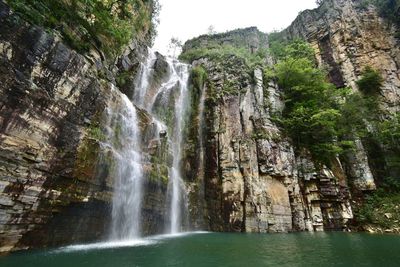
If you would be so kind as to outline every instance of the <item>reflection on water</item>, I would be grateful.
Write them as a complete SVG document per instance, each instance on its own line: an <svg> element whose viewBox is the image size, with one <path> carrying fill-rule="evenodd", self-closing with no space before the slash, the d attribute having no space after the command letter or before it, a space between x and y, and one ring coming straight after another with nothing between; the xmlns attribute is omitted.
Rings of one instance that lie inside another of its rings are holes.
<svg viewBox="0 0 400 267"><path fill-rule="evenodd" d="M134 241L95 244L72 246L50 251L20 252L0 258L0 266L4 267L19 266L27 267L32 266L48 267L53 266L61 267L66 266L78 267L83 266L103 267L108 266L116 267L141 266L188 266L192 267L205 266L243 266L247 267L268 266L300 267L319 266L379 266L400 266L400 236L392 235L373 235L354 233L337 233L261 234L191 233L170 236L156 236Z"/></svg>

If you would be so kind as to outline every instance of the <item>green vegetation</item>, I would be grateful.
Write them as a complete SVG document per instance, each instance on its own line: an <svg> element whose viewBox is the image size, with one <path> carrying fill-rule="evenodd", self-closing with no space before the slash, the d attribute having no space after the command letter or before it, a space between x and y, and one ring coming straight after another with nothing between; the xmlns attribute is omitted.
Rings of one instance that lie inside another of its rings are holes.
<svg viewBox="0 0 400 267"><path fill-rule="evenodd" d="M358 223L363 225L367 225L369 224L373 226L383 228L383 229L398 228L400 227L400 183L397 179L389 178L384 181L384 182L375 192L368 196L366 198L362 206L358 207L355 211L356 218Z"/></svg>
<svg viewBox="0 0 400 267"><path fill-rule="evenodd" d="M380 15L384 18L386 18L389 23L389 24L393 24L399 26L400 26L400 0L362 0L357 3L360 8L364 9L368 8L369 5L374 5L377 9Z"/></svg>
<svg viewBox="0 0 400 267"><path fill-rule="evenodd" d="M201 66L197 66L192 69L191 76L191 84L193 84L197 90L201 90L201 89L206 81L207 79L207 74L206 70L202 67Z"/></svg>
<svg viewBox="0 0 400 267"><path fill-rule="evenodd" d="M97 159L99 154L100 148L98 141L90 138L85 138L79 146L77 155L75 163L74 173L76 177L92 177L95 171Z"/></svg>
<svg viewBox="0 0 400 267"><path fill-rule="evenodd" d="M90 130L89 135L93 138L97 140L101 140L100 141L105 139L105 136L101 129L98 127L96 128L90 128Z"/></svg>
<svg viewBox="0 0 400 267"><path fill-rule="evenodd" d="M375 139L381 144L382 144L386 152L386 160L387 168L395 172L396 173L400 173L400 113L397 113L395 116L387 120L379 121L376 125Z"/></svg>
<svg viewBox="0 0 400 267"><path fill-rule="evenodd" d="M286 42L282 37L280 33L269 33L270 43L270 54L277 60L283 60L291 58L296 59L305 59L314 64L315 66L315 52L313 48L309 44L304 41L300 39L295 40L290 42Z"/></svg>
<svg viewBox="0 0 400 267"><path fill-rule="evenodd" d="M212 60L217 60L221 61L231 56L235 56L239 58L244 59L247 65L252 66L261 66L265 64L265 60L267 52L267 49L259 49L257 52L253 53L248 49L243 47L237 47L230 45L216 45L214 46L206 47L191 49L183 52L179 57L179 59L188 62L192 62L195 60L206 57Z"/></svg>
<svg viewBox="0 0 400 267"><path fill-rule="evenodd" d="M285 108L282 115L278 120L290 138L291 136L297 148L307 148L316 160L322 163L329 164L330 160L349 146L347 141L343 143L336 140L341 130L339 123L342 117L339 101L348 93L348 90L342 89L336 89L334 85L326 81L326 73L322 70L316 67L314 59L314 52L308 44L301 40L297 40L279 49L282 53L278 58L278 62L273 69L267 69L268 74L264 76L274 77L277 81L279 86L284 89Z"/></svg>
<svg viewBox="0 0 400 267"><path fill-rule="evenodd" d="M382 17L387 18L390 23L394 23L395 25L400 26L400 0L371 0L372 3L377 7Z"/></svg>
<svg viewBox="0 0 400 267"><path fill-rule="evenodd" d="M361 79L356 82L359 88L363 93L368 94L372 94L377 93L382 86L383 80L379 72L373 69L369 66L367 66L363 71Z"/></svg>
<svg viewBox="0 0 400 267"><path fill-rule="evenodd" d="M356 82L362 93L353 93L348 88L338 89L327 81L325 71L316 67L313 50L305 41L297 40L286 44L276 37L275 44L271 52L279 62L272 68L265 68L264 77L276 80L278 84L284 91L285 108L281 117L275 118L288 136L292 138L297 148L306 148L311 152L315 160L328 165L332 158L352 149L354 137L365 138L371 141L385 146L386 151L390 152L390 164L394 166L400 165L400 148L399 116L385 115L379 108L377 91L382 87L383 79L379 72L367 66L363 72L361 78ZM384 116L392 119L382 120Z"/></svg>
<svg viewBox="0 0 400 267"><path fill-rule="evenodd" d="M187 114L185 114L184 123L187 127L184 127L185 147L184 154L186 158L194 157L197 153L199 141L198 136L200 124L199 118L200 114L200 110L199 106L201 99L201 93L205 85L208 81L208 77L207 72L202 66L197 66L192 68L190 76L190 88L189 92L190 102L189 102L191 106L188 110Z"/></svg>
<svg viewBox="0 0 400 267"><path fill-rule="evenodd" d="M166 148L161 145L161 147L157 148L157 152L156 153L151 155L151 161L152 165L150 169L150 171L147 175L148 178L152 183L159 184L167 185L169 180L168 175L168 167L166 164L165 154L164 156L165 151L163 150Z"/></svg>
<svg viewBox="0 0 400 267"><path fill-rule="evenodd" d="M342 136L347 134L352 133L356 135L361 138L366 137L368 133L365 123L379 120L379 106L377 100L375 96L367 96L361 93L351 93L346 96L346 101L341 105L340 110L342 115L342 119L340 120L341 134Z"/></svg>
<svg viewBox="0 0 400 267"><path fill-rule="evenodd" d="M122 88L127 85L129 80L132 79L132 75L133 77L132 71L122 71L120 72L119 72L115 80L116 80L116 83L119 88Z"/></svg>
<svg viewBox="0 0 400 267"><path fill-rule="evenodd" d="M400 147L400 113L397 113L394 117L388 120L382 121L384 122L379 123L378 128L379 135L380 140L384 145L392 147Z"/></svg>
<svg viewBox="0 0 400 267"><path fill-rule="evenodd" d="M103 50L109 56L113 56L118 55L125 46L134 38L146 38L146 36L154 34L155 29L152 20L153 15L158 11L158 4L156 0L87 0L13 0L8 2L13 10L28 22L58 31L66 42L73 48L81 52L87 51L92 47Z"/></svg>
<svg viewBox="0 0 400 267"><path fill-rule="evenodd" d="M285 52L284 50L287 43L282 37L282 33L277 31L275 31L268 34L269 49L269 53L276 59L280 59L284 58L285 54Z"/></svg>

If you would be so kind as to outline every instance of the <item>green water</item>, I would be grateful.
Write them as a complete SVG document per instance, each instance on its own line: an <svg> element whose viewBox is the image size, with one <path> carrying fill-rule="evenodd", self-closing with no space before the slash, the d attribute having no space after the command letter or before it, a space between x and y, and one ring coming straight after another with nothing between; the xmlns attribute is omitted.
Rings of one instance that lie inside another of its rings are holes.
<svg viewBox="0 0 400 267"><path fill-rule="evenodd" d="M0 267L18 266L25 267L33 266L38 267L46 267L53 266L58 267L69 266L73 267L88 266L99 267L108 266L112 267L155 266L186 266L190 267L205 266L243 266L247 267L260 266L354 266L400 266L400 236L390 235L374 235L355 233L329 233L269 234L262 235L254 234L234 234L205 233L171 237L165 237L151 238L139 243L117 244L99 244L88 246L80 246L70 247L54 250L14 253L10 256L0 257Z"/></svg>

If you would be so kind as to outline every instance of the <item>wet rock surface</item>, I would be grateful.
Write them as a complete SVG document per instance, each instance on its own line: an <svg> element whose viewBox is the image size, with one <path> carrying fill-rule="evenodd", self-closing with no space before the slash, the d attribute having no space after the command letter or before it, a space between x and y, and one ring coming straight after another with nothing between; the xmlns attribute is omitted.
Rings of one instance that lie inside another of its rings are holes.
<svg viewBox="0 0 400 267"><path fill-rule="evenodd" d="M102 139L101 125L105 110L117 102L120 93L112 89L113 78L121 71L128 70L133 71L141 58L136 55L146 56L146 44L133 43L115 65L108 66L95 51L85 56L78 54L65 45L56 37L40 28L26 24L13 14L4 3L0 1L0 79L0 221L0 252L34 247L55 246L81 242L88 242L106 238L110 220L110 202L112 198L113 186L112 177L108 177L107 166L99 166L99 155ZM157 192L150 190L149 198L157 198ZM152 220L152 216L144 216L145 220ZM156 227L149 227L149 233Z"/></svg>
<svg viewBox="0 0 400 267"><path fill-rule="evenodd" d="M108 128L107 120L110 110L117 110L121 103L121 92L133 99L137 74L147 55L147 45L134 40L124 53L111 65L104 63L101 55L94 50L84 56L73 51L56 37L37 27L28 25L16 18L4 3L0 2L0 252L100 240L106 238L109 228L114 179L112 175L113 161L104 139L107 131L118 131L118 124ZM207 81L199 87L190 84L190 110L185 131L183 154L180 164L186 185L189 201L190 228L218 231L249 232L273 232L345 230L353 217L351 189L363 192L375 189L374 169L370 165L369 154L361 140L356 140L357 152L333 161L329 166L317 166L307 151L297 151L274 122L273 115L282 112L284 105L281 90L274 81L266 81L261 69L249 65L241 58L229 54L221 60L202 58L193 62L193 67L201 66L207 72ZM337 87L350 86L357 91L356 82L364 66L369 65L379 70L385 80L380 97L382 108L393 113L399 110L400 64L398 40L372 7L361 10L351 1L329 0L317 10L303 12L283 34L289 39L305 37L317 51L316 57L321 66L329 66L329 78ZM164 232L168 170L172 163L168 130L158 131L145 106L137 109L142 139L145 181L142 217L143 233L148 234ZM268 37L253 27L219 35L205 36L186 42L184 49L206 46L210 43L244 48L253 53L268 47ZM171 71L163 55L156 53L148 73L150 80L146 103L155 96ZM155 113L167 116L172 100ZM274 62L270 57L265 62Z"/></svg>

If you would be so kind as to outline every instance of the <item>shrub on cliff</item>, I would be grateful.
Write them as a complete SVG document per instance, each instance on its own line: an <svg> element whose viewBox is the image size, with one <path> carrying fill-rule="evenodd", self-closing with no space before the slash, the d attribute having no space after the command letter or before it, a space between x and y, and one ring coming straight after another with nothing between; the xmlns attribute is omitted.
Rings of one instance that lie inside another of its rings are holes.
<svg viewBox="0 0 400 267"><path fill-rule="evenodd" d="M368 66L363 70L362 74L362 77L356 82L359 88L363 93L368 94L372 94L377 93L382 86L383 80L379 72L375 70L369 66Z"/></svg>
<svg viewBox="0 0 400 267"><path fill-rule="evenodd" d="M72 47L81 52L86 51L93 46L104 51L107 55L114 56L120 53L123 48L134 38L139 39L144 39L148 36L152 35L154 31L154 27L152 18L154 13L158 10L157 0L123 0L119 1L107 0L38 0L14 0L8 2L12 9L24 19L31 23L53 29L60 32L65 41Z"/></svg>
<svg viewBox="0 0 400 267"><path fill-rule="evenodd" d="M200 91L202 88L204 84L207 79L207 73L205 69L201 66L197 66L197 67L192 68L191 77L191 82L196 88L196 89Z"/></svg>
<svg viewBox="0 0 400 267"><path fill-rule="evenodd" d="M396 115L389 119L381 122L379 123L377 129L378 127L379 138L382 143L383 144L390 147L400 147L400 113L397 113Z"/></svg>
<svg viewBox="0 0 400 267"><path fill-rule="evenodd" d="M371 225L382 229L383 230L392 230L400 227L400 182L398 179L390 178L386 178L382 183L377 191L367 195L363 203L363 205L355 207L355 219L358 224L363 225Z"/></svg>
<svg viewBox="0 0 400 267"><path fill-rule="evenodd" d="M375 137L378 142L383 145L387 154L386 157L386 165L393 173L397 173L397 178L400 173L400 113L397 113L396 115L387 120L379 121L376 125Z"/></svg>
<svg viewBox="0 0 400 267"><path fill-rule="evenodd" d="M260 49L254 53L253 53L248 49L244 47L237 47L230 45L217 45L208 47L196 48L185 51L179 56L179 59L188 62L192 62L195 60L202 58L208 58L214 60L222 60L227 57L231 56L235 56L239 58L244 59L248 66L261 66L265 64L265 60L267 51L264 49Z"/></svg>
<svg viewBox="0 0 400 267"><path fill-rule="evenodd" d="M372 0L373 4L375 4L377 7L381 16L388 19L389 22L393 23L398 26L400 26L400 0Z"/></svg>
<svg viewBox="0 0 400 267"><path fill-rule="evenodd" d="M311 47L303 41L298 40L284 47L285 56L278 61L274 68L275 75L279 86L284 89L285 108L282 117L282 126L295 143L297 147L303 147L309 149L316 160L327 164L333 156L334 157L343 150L341 144L336 141L338 135L340 131L339 126L339 121L342 116L338 100L343 97L346 90L342 90L336 89L334 85L326 81L326 73L315 66L314 53Z"/></svg>

